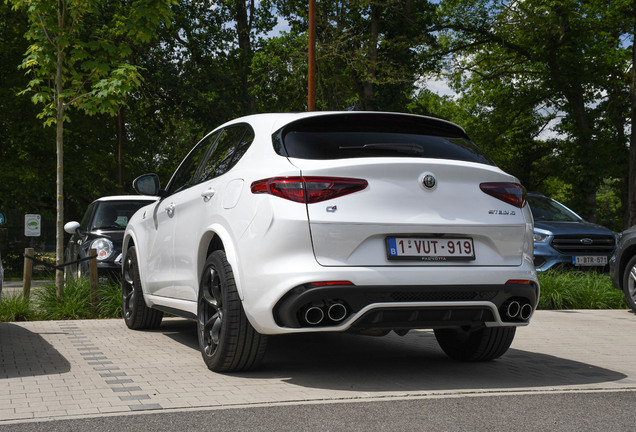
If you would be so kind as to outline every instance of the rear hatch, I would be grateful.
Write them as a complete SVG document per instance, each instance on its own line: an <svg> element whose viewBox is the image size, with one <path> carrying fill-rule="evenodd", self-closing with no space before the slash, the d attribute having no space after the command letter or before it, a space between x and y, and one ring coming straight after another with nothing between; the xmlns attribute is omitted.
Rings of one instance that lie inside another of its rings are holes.
<svg viewBox="0 0 636 432"><path fill-rule="evenodd" d="M461 128L443 121L416 116L371 113L353 113L308 118L288 125L274 136L276 146L298 168L304 178L336 183L352 179L365 181L367 185L361 190L306 205L316 261L325 266L387 266L520 265L527 223L523 210L486 193L479 186L483 184L509 185L517 181L493 165L469 139Z"/></svg>

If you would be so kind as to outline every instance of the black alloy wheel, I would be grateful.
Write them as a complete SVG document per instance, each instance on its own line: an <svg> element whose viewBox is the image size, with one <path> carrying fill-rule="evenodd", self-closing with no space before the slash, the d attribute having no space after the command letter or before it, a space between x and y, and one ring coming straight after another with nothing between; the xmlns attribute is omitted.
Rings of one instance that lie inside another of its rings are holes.
<svg viewBox="0 0 636 432"><path fill-rule="evenodd" d="M201 276L197 312L197 328L200 351L205 362L209 369L218 372L226 372L253 369L259 365L265 353L267 337L258 333L250 324L244 312L236 287L232 270L223 251L216 251L209 256L206 262Z"/></svg>
<svg viewBox="0 0 636 432"><path fill-rule="evenodd" d="M157 328L160 325L163 315L161 311L149 308L145 303L138 267L137 260L136 248L133 246L128 249L123 265L123 276L121 281L122 291L122 304L124 320L128 327L136 330Z"/></svg>

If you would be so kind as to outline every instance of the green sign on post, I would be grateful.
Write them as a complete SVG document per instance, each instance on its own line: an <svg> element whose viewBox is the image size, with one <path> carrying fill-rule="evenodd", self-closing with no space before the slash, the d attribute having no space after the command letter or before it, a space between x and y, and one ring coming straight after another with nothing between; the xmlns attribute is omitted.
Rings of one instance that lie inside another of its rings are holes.
<svg viewBox="0 0 636 432"><path fill-rule="evenodd" d="M25 214L25 236L30 237L39 237L41 234L41 215L37 214Z"/></svg>

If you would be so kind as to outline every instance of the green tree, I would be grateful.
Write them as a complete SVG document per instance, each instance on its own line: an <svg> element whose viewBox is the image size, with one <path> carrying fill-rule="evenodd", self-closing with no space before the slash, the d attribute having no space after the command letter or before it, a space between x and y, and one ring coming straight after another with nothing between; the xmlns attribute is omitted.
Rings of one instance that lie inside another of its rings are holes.
<svg viewBox="0 0 636 432"><path fill-rule="evenodd" d="M64 217L64 122L70 120L69 109L74 107L91 114L100 113L116 114L119 104L126 94L139 85L141 78L139 69L125 60L132 52L130 44L150 42L159 24L168 21L170 15L169 0L139 0L128 2L65 0L10 0L15 9L25 9L29 22L29 28L25 37L31 42L21 67L32 77L23 93L30 94L33 102L45 106L38 117L43 120L45 126L56 125L56 210L56 264L63 265L64 233L63 229ZM63 272L59 269L56 273L56 284L59 296L63 295Z"/></svg>
<svg viewBox="0 0 636 432"><path fill-rule="evenodd" d="M434 42L434 38L426 29L430 26L434 8L428 1L398 0L316 1L317 41L317 108L325 110L341 110L355 103L360 109L373 110L404 110L414 91L417 80L429 65L422 56L423 47ZM307 39L308 25L307 1L299 0L283 0L276 2L279 14L289 25L289 30L282 38L269 40L274 45L263 49L280 52L281 43L288 43L288 58L277 64L288 68L292 59L295 65L300 65L298 59L304 58L305 66L294 73L304 75L306 84L307 45L299 42ZM286 77L289 73L283 69L274 76Z"/></svg>
<svg viewBox="0 0 636 432"><path fill-rule="evenodd" d="M554 151L565 162L561 172L562 178L573 185L575 193L571 201L590 220L596 220L596 192L604 177L617 174L614 163L598 164L599 159L612 161L625 156L625 143L606 140L600 132L603 120L613 114L606 109L598 109L611 93L608 89L614 84L618 69L625 67L627 56L622 37L626 15L626 1L620 0L609 2L598 0L530 0L522 2L503 0L444 0L440 9L442 15L437 28L442 31L443 53L452 55L448 63L448 69L453 77L456 88L462 91L472 88L476 95L484 87L494 87L498 84L482 84L489 81L514 87L534 100L534 110L547 109L562 116L558 129L563 137ZM523 107L526 99L521 99L518 105Z"/></svg>

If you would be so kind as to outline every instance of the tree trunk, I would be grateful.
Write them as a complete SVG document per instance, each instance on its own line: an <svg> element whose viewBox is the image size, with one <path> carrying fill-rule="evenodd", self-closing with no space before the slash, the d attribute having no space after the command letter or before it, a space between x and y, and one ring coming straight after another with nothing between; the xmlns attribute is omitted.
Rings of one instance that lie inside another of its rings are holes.
<svg viewBox="0 0 636 432"><path fill-rule="evenodd" d="M123 194L123 188L124 190L123 181L123 152L124 130L123 113L123 109L122 105L119 105L117 121L118 147L118 190L120 195Z"/></svg>
<svg viewBox="0 0 636 432"><path fill-rule="evenodd" d="M240 69L240 77L242 85L241 93L245 104L245 114L256 112L256 102L249 92L251 85L249 78L250 67L252 59L252 55L250 35L252 22L251 22L254 12L254 0L250 0L250 9L251 17L248 17L248 9L245 0L236 0L236 15L235 15L238 37Z"/></svg>
<svg viewBox="0 0 636 432"><path fill-rule="evenodd" d="M375 84L377 73L378 48L379 18L379 6L372 2L370 5L370 35L367 52L369 64L369 68L364 79L363 90L363 97L362 110L373 110L377 109L375 101Z"/></svg>
<svg viewBox="0 0 636 432"><path fill-rule="evenodd" d="M56 265L61 266L64 262L64 232L63 228L64 222L64 205L63 182L63 133L64 111L64 100L62 96L63 90L63 65L64 55L63 48L58 45L57 52L56 91L56 149L57 159L56 182ZM56 289L58 298L62 298L64 291L64 272L58 268L56 271Z"/></svg>

